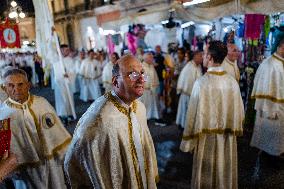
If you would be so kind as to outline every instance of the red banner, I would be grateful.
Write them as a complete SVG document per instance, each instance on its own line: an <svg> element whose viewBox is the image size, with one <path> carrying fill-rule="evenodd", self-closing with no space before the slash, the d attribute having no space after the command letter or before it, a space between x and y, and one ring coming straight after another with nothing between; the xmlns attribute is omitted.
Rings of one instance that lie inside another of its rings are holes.
<svg viewBox="0 0 284 189"><path fill-rule="evenodd" d="M0 24L0 44L1 48L21 48L20 41L19 29L17 24L10 23L8 19L7 19L4 24Z"/></svg>

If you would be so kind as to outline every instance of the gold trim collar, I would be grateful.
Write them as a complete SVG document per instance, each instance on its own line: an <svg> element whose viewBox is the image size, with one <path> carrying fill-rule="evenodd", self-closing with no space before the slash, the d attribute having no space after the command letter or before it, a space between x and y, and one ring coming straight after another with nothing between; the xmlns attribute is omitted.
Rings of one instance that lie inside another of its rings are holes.
<svg viewBox="0 0 284 189"><path fill-rule="evenodd" d="M230 61L226 56L225 58L226 62L227 62L232 66L234 66L235 62Z"/></svg>
<svg viewBox="0 0 284 189"><path fill-rule="evenodd" d="M224 71L219 72L217 71L207 71L208 74L211 74L221 76L226 74L228 72Z"/></svg>
<svg viewBox="0 0 284 189"><path fill-rule="evenodd" d="M135 114L137 110L137 103L135 100L129 107L129 109L125 106L128 106L125 104L124 106L121 101L120 103L119 100L111 93L113 92L109 92L105 94L104 97L112 102L117 109L122 113L126 115L128 115L129 110L130 108Z"/></svg>
<svg viewBox="0 0 284 189"><path fill-rule="evenodd" d="M6 101L6 104L10 107L19 109L23 109L23 108L26 104L29 108L32 104L34 99L34 96L33 95L29 95L28 100L22 104L17 102L10 98L9 97Z"/></svg>
<svg viewBox="0 0 284 189"><path fill-rule="evenodd" d="M283 60L280 56L279 58L279 55L278 55L275 53L271 56L276 59L282 63L284 66L284 58Z"/></svg>

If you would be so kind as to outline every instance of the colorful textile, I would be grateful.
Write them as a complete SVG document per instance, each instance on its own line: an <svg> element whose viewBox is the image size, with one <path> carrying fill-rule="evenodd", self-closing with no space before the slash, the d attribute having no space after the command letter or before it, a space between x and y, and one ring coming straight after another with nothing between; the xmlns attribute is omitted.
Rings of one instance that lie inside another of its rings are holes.
<svg viewBox="0 0 284 189"><path fill-rule="evenodd" d="M246 14L245 17L245 38L248 39L259 39L260 37L261 31L261 27L262 29L264 22L265 24L265 15L257 14Z"/></svg>

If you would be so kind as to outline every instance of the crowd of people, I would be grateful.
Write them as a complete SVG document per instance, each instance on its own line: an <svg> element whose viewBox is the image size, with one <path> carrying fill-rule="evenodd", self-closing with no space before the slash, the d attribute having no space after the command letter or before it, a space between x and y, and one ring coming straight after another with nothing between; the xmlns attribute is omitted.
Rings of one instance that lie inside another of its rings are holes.
<svg viewBox="0 0 284 189"><path fill-rule="evenodd" d="M0 164L0 181L9 175L16 188L82 188L128 188L137 189L148 188L155 189L159 178L155 149L146 121L154 119L156 125L164 126L166 123L162 119L169 114L176 115L176 123L184 131L180 147L181 151L194 153L191 183L191 188L238 188L237 155L237 137L242 135L245 112L239 84L240 72L237 63L240 53L236 45L213 40L207 42L203 51L178 48L175 54L162 52L159 45L152 51L141 51L137 57L128 53L121 56L114 52L107 57L105 53L92 50L77 52L73 51L66 45L61 45L62 62L53 62L49 69L43 69L41 58L36 53L12 54L1 54L0 61L2 85L0 89L0 125L3 132L5 123L10 126L12 138L8 154L2 157ZM276 51L261 64L255 76L252 97L256 99L255 107L257 114L251 145L271 155L280 156L284 151L283 137L284 109L283 105L284 93L284 36L277 38ZM77 118L74 97L74 93L80 93L80 100L94 102L80 119L72 138L64 126L70 121ZM50 77L50 82L55 94L55 110L45 98L30 94L31 80L40 87L47 83L46 79Z"/></svg>

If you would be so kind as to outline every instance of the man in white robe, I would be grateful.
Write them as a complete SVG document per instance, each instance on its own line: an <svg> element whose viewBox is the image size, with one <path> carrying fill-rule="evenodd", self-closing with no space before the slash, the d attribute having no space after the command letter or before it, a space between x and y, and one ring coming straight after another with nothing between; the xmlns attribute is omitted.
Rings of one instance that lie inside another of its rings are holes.
<svg viewBox="0 0 284 189"><path fill-rule="evenodd" d="M237 82L239 82L240 78L240 74L237 62L238 58L239 60L240 52L237 46L234 44L228 43L230 44L227 44L228 53L222 64L222 66L226 72L236 79Z"/></svg>
<svg viewBox="0 0 284 189"><path fill-rule="evenodd" d="M146 112L144 105L136 99L142 96L144 89L145 75L141 64L136 58L131 55L127 55L119 59L114 67L113 84L113 91L107 93L95 101L79 121L70 146L66 154L64 166L69 183L73 189L83 188L110 189L116 188L127 189L155 189L158 176L158 172L155 151L152 139L147 125Z"/></svg>
<svg viewBox="0 0 284 189"><path fill-rule="evenodd" d="M255 147L271 155L278 156L284 153L284 85L284 32L281 36L281 34L277 37L276 48L276 52L262 62L259 67L256 73L254 80L254 85L253 90L251 95L255 100L255 109L257 113L255 123L254 130L250 145Z"/></svg>
<svg viewBox="0 0 284 189"><path fill-rule="evenodd" d="M144 89L145 89L143 94L141 98L140 97L141 102L143 102L146 108L147 119L158 119L160 118L159 111L158 90L157 92L159 85L159 81L157 73L154 66L154 58L152 53L145 53L143 57L144 61L142 64L146 75L147 75L147 80L145 83Z"/></svg>
<svg viewBox="0 0 284 189"><path fill-rule="evenodd" d="M201 65L203 61L202 53L201 51L197 51L193 53L193 60L188 62L181 72L181 73L178 79L177 88L177 93L180 94L178 109L176 117L176 124L182 126L180 127L185 128L186 119L186 115L189 101L192 89L193 86L195 81L201 76L202 76L202 70Z"/></svg>
<svg viewBox="0 0 284 189"><path fill-rule="evenodd" d="M89 100L95 100L101 96L101 90L99 84L99 80L101 76L101 72L100 63L95 59L96 55L92 49L88 53L88 58L84 59L80 68L80 74L82 77L82 84L81 88L80 99L86 102Z"/></svg>
<svg viewBox="0 0 284 189"><path fill-rule="evenodd" d="M66 61L66 58L62 58L62 66L60 63L58 62L54 63L53 65L55 80L54 84L55 102L55 106L58 117L59 115L63 120L66 125L68 122L68 118L75 119L76 119L75 105L74 101L74 97L72 92L70 88L70 84L72 81L74 72L70 69L65 66L68 66L68 61ZM62 45L61 48L61 52L63 57L67 57L69 53L68 46L66 45ZM64 70L60 70L61 66L63 67Z"/></svg>
<svg viewBox="0 0 284 189"><path fill-rule="evenodd" d="M44 98L30 94L29 91L30 85L28 82L26 74L23 70L15 69L10 69L5 74L5 89L10 97L0 106L0 120L5 120L10 119L10 125L12 136L10 147L10 151L16 155L20 169L18 171L17 177L13 177L13 181L18 184L17 180L23 180L27 188L32 189L46 188L53 189L59 189L66 188L62 166L65 152L71 140L71 136L61 123L52 106ZM18 186L15 188L21 188L24 186Z"/></svg>
<svg viewBox="0 0 284 189"><path fill-rule="evenodd" d="M81 90L82 76L81 78L80 72L80 68L84 59L85 59L85 52L83 51L81 51L75 60L75 69L76 75L75 84L76 92L80 92Z"/></svg>
<svg viewBox="0 0 284 189"><path fill-rule="evenodd" d="M105 92L108 92L112 90L112 72L113 66L119 58L119 55L115 52L111 54L110 58L110 62L108 63L104 66L102 74L102 78L103 86L105 90Z"/></svg>
<svg viewBox="0 0 284 189"><path fill-rule="evenodd" d="M220 41L211 41L207 47L204 54L204 64L208 69L207 73L195 81L192 91L188 108L186 126L184 131L180 149L185 152L194 152L192 173L191 188L198 189L202 188L207 189L211 189L215 188L222 189L238 189L237 146L237 142L236 137L242 134L242 122L244 118L244 110L239 87L235 79L225 72L221 64L227 53L227 47Z"/></svg>
<svg viewBox="0 0 284 189"><path fill-rule="evenodd" d="M46 57L48 59L49 63L51 63L53 68L51 74L51 78L53 85L54 83L55 104L55 108L58 116L60 116L67 125L68 121L68 117L72 119L76 119L76 114L75 110L74 97L69 85L70 81L69 74L71 78L73 74L66 71L70 70L66 68L64 63L63 62L63 56L68 56L69 50L67 45L61 45L61 50L60 48L57 34L54 27L51 28L52 31L52 35L48 41L49 49L48 53Z"/></svg>
<svg viewBox="0 0 284 189"><path fill-rule="evenodd" d="M67 47L65 51L67 51L64 55L62 60L67 74L68 74L69 84L70 89L72 93L75 93L76 91L76 87L75 83L76 77L76 63L70 53L70 49L68 48Z"/></svg>

